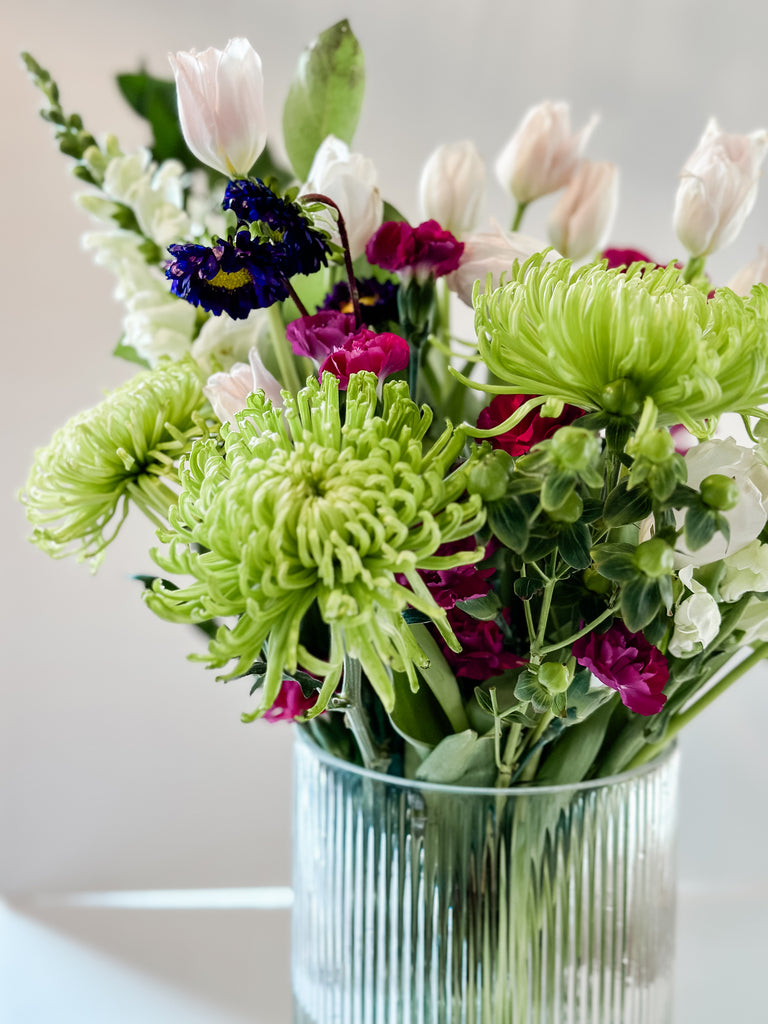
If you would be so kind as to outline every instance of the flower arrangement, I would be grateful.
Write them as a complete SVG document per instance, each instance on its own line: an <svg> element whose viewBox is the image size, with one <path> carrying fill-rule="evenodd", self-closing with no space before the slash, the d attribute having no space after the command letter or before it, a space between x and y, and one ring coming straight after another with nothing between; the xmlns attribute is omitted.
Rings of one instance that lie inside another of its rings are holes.
<svg viewBox="0 0 768 1024"><path fill-rule="evenodd" d="M323 33L302 57L283 110L286 169L267 148L260 58L246 40L170 58L176 85L141 74L120 78L122 91L137 111L150 111L152 149L126 155L112 136L100 143L62 105L51 75L25 54L59 145L89 188L79 202L103 227L86 242L115 274L127 316L116 354L140 366L134 378L64 426L38 454L22 496L37 545L55 557L72 554L96 566L131 508L137 508L157 527L156 572L140 576L148 608L169 621L196 625L208 640L200 658L227 680L246 681L253 701L243 718L295 721L329 751L367 766L424 780L497 785L576 782L641 764L657 755L685 725L768 652L768 291L764 256L737 274L729 287L714 287L705 273L706 257L735 238L754 202L768 134L728 135L711 122L683 170L673 218L687 261L657 264L639 251L604 249L617 201L617 168L582 158L595 121L574 134L565 104L544 103L528 113L495 162L496 175L514 200L510 229L477 230L486 166L471 141L441 146L426 163L418 189L424 221L412 225L382 199L373 163L350 149L364 94L363 56L347 21ZM549 222L550 245L519 233L528 204L561 190ZM452 307L463 301L474 309L475 337L461 340L452 331ZM725 436L719 425L735 414L749 443Z"/></svg>

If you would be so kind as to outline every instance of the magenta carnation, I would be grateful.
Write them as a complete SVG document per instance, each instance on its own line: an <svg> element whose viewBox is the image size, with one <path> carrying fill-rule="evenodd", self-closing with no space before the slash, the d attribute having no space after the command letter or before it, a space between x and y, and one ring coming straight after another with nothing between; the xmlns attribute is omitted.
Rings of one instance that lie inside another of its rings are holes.
<svg viewBox="0 0 768 1024"><path fill-rule="evenodd" d="M446 659L456 676L482 682L507 670L518 668L526 664L525 660L512 652L504 649L504 636L502 630L494 620L481 621L456 607L448 612L449 623L462 646L461 652L452 652L440 637L438 639Z"/></svg>
<svg viewBox="0 0 768 1024"><path fill-rule="evenodd" d="M602 259L607 260L607 269L623 268L626 270L630 264L637 262L643 262L658 266L653 259L641 251L630 248L607 248L600 254Z"/></svg>
<svg viewBox="0 0 768 1024"><path fill-rule="evenodd" d="M311 358L319 362L326 358L333 350L344 345L357 328L354 315L331 309L323 309L314 314L304 316L289 323L286 329L286 336L295 354Z"/></svg>
<svg viewBox="0 0 768 1024"><path fill-rule="evenodd" d="M386 332L377 334L366 328L362 328L347 338L342 346L335 349L329 354L321 366L320 373L330 373L338 378L340 390L347 390L350 376L354 373L364 371L374 372L380 380L407 367L409 360L409 347L407 341L398 335Z"/></svg>
<svg viewBox="0 0 768 1024"><path fill-rule="evenodd" d="M393 272L398 272L407 277L414 273L419 279L431 275L438 277L450 273L458 267L465 245L456 239L454 235L442 228L437 221L428 220L414 228L405 222L385 222L370 239L366 248L366 256L371 263Z"/></svg>
<svg viewBox="0 0 768 1024"><path fill-rule="evenodd" d="M622 622L616 622L605 633L591 633L573 643L572 652L577 661L607 686L617 690L623 703L638 714L648 716L660 712L667 699L662 691L669 678L668 664L661 652L647 641L642 633L631 633Z"/></svg>
<svg viewBox="0 0 768 1024"><path fill-rule="evenodd" d="M568 425L584 414L583 410L566 404L559 417L542 417L537 409L526 415L514 428L489 439L493 447L504 450L513 457L524 455L536 444L552 436L560 427ZM525 402L533 396L523 394L509 395L497 395L480 413L477 422L478 428L487 429L496 426L508 418Z"/></svg>
<svg viewBox="0 0 768 1024"><path fill-rule="evenodd" d="M284 721L292 721L312 708L316 702L316 695L306 698L299 683L292 679L284 679L280 690L274 703L263 715L264 719L269 722Z"/></svg>

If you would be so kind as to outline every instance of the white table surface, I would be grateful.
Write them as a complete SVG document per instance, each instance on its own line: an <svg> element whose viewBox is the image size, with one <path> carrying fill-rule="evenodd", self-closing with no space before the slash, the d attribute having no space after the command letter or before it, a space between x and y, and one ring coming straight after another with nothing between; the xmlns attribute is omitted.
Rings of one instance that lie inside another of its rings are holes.
<svg viewBox="0 0 768 1024"><path fill-rule="evenodd" d="M289 959L290 921L287 890L195 890L173 894L139 893L129 900L114 894L106 898L16 899L0 904L0 1024L288 1024L291 1018ZM676 1013L675 1024L766 1024L764 979L768 950L768 888L699 890L683 885L679 894Z"/></svg>

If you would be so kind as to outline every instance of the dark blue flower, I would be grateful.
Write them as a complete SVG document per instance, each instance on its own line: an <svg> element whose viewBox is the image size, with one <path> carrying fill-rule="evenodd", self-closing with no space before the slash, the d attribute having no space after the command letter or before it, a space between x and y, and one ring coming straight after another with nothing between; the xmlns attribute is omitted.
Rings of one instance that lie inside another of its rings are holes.
<svg viewBox="0 0 768 1024"><path fill-rule="evenodd" d="M229 182L226 188L223 206L225 210L231 209L237 217L240 225L261 222L271 229L275 237L267 243L288 278L296 274L312 274L326 264L330 246L324 234L314 228L298 204L289 202L278 196L260 180L238 179Z"/></svg>
<svg viewBox="0 0 768 1024"><path fill-rule="evenodd" d="M232 242L219 238L214 240L214 246L195 244L176 244L169 247L172 258L166 266L166 275L171 281L171 292L216 315L226 312L234 319L245 319L252 309L266 307L289 296L284 270L274 259L271 247L251 238L248 231L239 231Z"/></svg>
<svg viewBox="0 0 768 1024"><path fill-rule="evenodd" d="M364 324L371 327L381 329L389 323L398 321L397 296L400 282L388 281L380 281L372 277L357 280L357 285L361 318ZM349 283L341 280L326 296L321 308L339 311L345 313L353 312Z"/></svg>

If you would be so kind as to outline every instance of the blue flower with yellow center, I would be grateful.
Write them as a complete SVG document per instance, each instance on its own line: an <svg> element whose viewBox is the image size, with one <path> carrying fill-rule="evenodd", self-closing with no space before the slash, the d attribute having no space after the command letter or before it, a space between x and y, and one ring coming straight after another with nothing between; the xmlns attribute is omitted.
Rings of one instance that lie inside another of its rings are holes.
<svg viewBox="0 0 768 1024"><path fill-rule="evenodd" d="M257 223L266 225L274 236L267 244L287 277L297 274L312 274L326 264L330 246L324 234L313 227L311 221L304 213L298 204L286 201L271 190L260 180L239 179L228 182L223 202L223 208L234 212L241 226Z"/></svg>
<svg viewBox="0 0 768 1024"><path fill-rule="evenodd" d="M171 281L171 292L216 315L226 312L234 319L245 319L253 308L267 307L288 297L286 276L280 261L275 260L270 246L252 238L247 230L238 231L233 241L216 238L212 246L191 243L170 245L169 250L173 258L166 265L166 275Z"/></svg>

